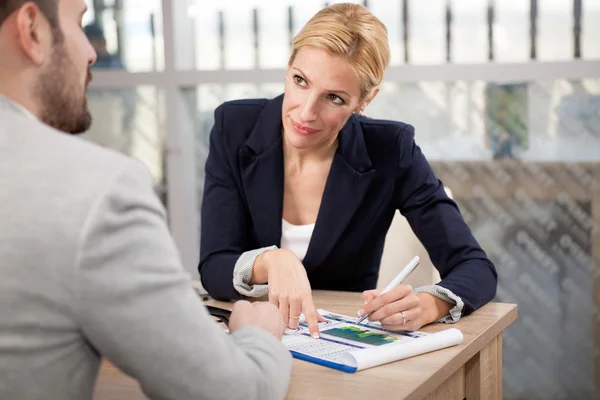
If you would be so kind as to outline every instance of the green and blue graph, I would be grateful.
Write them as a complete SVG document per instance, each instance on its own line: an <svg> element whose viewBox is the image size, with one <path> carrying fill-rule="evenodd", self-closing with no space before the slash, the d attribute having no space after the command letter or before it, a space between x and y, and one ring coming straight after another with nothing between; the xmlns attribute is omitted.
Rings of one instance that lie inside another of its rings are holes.
<svg viewBox="0 0 600 400"><path fill-rule="evenodd" d="M389 335L361 329L362 328L351 326L345 326L338 328L334 328L324 331L323 334L329 335L369 345L379 346L397 341L398 338Z"/></svg>

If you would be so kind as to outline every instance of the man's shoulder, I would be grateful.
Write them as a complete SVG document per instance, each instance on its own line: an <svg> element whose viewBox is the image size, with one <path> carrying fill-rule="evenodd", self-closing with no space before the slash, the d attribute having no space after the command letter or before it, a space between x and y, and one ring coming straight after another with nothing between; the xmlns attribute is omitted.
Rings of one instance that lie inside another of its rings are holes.
<svg viewBox="0 0 600 400"><path fill-rule="evenodd" d="M25 160L35 160L35 168L30 169L42 178L55 184L49 186L49 190L56 190L60 187L69 187L74 188L68 193L76 193L75 197L82 199L89 196L93 197L99 187L106 184L124 171L131 170L138 170L141 163L123 154L99 146L82 138L60 132L38 120L21 115L10 113L0 128L0 138L6 142L6 148L12 149L12 154L6 155L17 165Z"/></svg>
<svg viewBox="0 0 600 400"><path fill-rule="evenodd" d="M79 248L81 235L89 220L103 199L109 199L111 205L122 209L131 203L131 199L138 195L150 197L151 190L149 174L139 163L123 155L107 150L81 139L55 130L24 114L0 112L0 117L6 117L0 122L0 187L7 189L1 194L3 207L0 211L0 220L7 222L0 230L0 237L7 229L14 231L12 238L24 235L33 254L45 254L45 260L38 265L61 275L64 271L72 271ZM24 262L28 261L27 255L17 257Z"/></svg>
<svg viewBox="0 0 600 400"><path fill-rule="evenodd" d="M61 156L62 161L49 162L49 168L63 169L64 174L78 176L84 175L98 177L114 175L116 173L137 163L138 162L126 155L111 149L105 148L94 143L79 136L75 136L59 132L49 127L43 126L46 132L41 132L39 144L53 149L55 153Z"/></svg>

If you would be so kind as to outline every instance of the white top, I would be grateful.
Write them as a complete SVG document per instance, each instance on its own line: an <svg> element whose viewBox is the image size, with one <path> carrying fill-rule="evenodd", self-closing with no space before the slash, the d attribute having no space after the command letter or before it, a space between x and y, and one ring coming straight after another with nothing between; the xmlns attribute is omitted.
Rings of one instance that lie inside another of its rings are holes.
<svg viewBox="0 0 600 400"><path fill-rule="evenodd" d="M291 224L284 219L282 219L282 225L281 248L288 249L295 253L302 262L306 254L315 225L316 224L302 225L295 225Z"/></svg>

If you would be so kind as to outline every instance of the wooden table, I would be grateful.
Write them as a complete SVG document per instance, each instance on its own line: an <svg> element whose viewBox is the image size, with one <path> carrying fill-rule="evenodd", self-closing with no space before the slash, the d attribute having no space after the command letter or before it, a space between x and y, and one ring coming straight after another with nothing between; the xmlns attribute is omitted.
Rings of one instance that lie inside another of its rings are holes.
<svg viewBox="0 0 600 400"><path fill-rule="evenodd" d="M489 303L471 315L451 326L461 330L464 336L464 344L352 374L345 373L303 361L294 360L292 376L287 399L437 399L444 400L461 399L502 399L502 331L517 319L517 306L513 304ZM130 400L145 399L136 381L124 375L106 361L102 366L95 394L94 400ZM346 315L355 315L361 303L359 293L315 291L314 296L317 307ZM421 329L427 332L436 332L449 327L444 324L434 324ZM206 303L230 308L232 303L223 303L210 300Z"/></svg>

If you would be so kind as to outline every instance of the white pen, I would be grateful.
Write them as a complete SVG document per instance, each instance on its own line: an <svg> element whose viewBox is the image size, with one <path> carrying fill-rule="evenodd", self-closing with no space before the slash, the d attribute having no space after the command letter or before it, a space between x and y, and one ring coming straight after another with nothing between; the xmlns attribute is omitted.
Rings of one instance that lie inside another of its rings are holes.
<svg viewBox="0 0 600 400"><path fill-rule="evenodd" d="M419 263L419 257L415 256L398 274L379 294L378 297L400 285L407 277L416 267ZM359 317L356 323L359 324L367 318L370 314L366 314Z"/></svg>

